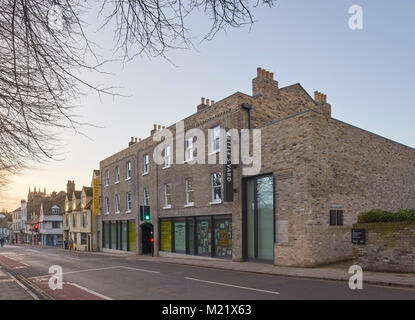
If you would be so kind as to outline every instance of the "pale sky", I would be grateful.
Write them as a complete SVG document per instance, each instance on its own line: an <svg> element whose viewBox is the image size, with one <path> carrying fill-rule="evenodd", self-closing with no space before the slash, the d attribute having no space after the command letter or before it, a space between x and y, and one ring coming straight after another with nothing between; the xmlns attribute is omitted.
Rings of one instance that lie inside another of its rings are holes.
<svg viewBox="0 0 415 320"><path fill-rule="evenodd" d="M89 122L103 128L86 127L82 130L90 139L69 131L63 132L65 160L44 164L15 176L7 191L0 194L0 207L12 210L20 206L20 199L25 199L29 186L46 187L47 192L65 190L67 180L75 180L77 189L90 184L93 169L99 169L99 161L127 147L131 136L146 138L155 123L168 126L195 112L201 96L218 101L237 91L251 94L251 80L256 76L256 67L262 67L272 72L281 87L299 82L311 95L316 90L323 92L332 106L332 117L409 146L415 147L415 136L413 132L413 122L415 118L413 91L415 72L415 2L411 0L388 1L384 0L278 0L275 7L269 9L265 7L254 12L256 23L250 28L233 29L219 33L213 41L201 43L196 50L170 52L169 57L175 65L161 58L138 57L123 68L121 64L112 64L108 70L115 74L109 77L87 77L92 81L120 86L128 98L98 97L92 94L83 98L77 111L81 121ZM360 5L363 9L363 30L351 30L348 25L349 15L348 10L351 5ZM110 48L113 34L108 30L93 35L95 41ZM195 16L189 24L196 36L207 29L207 23Z"/></svg>

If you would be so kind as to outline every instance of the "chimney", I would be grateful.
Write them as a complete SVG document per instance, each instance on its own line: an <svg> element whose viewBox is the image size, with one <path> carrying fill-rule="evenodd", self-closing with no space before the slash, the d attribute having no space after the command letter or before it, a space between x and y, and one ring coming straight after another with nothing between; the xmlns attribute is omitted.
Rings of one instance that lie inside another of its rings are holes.
<svg viewBox="0 0 415 320"><path fill-rule="evenodd" d="M153 126L155 127L151 130L150 134L153 135L156 131L164 129L166 127L162 127L161 125L154 124Z"/></svg>
<svg viewBox="0 0 415 320"><path fill-rule="evenodd" d="M278 82L274 79L274 73L261 68L262 67L258 67L257 70L257 76L252 81L252 95L254 96L258 96L260 95L270 97L270 96L279 94Z"/></svg>
<svg viewBox="0 0 415 320"><path fill-rule="evenodd" d="M327 96L321 92L315 91L314 94L314 99L318 106L318 110L328 116L331 117L331 105L327 103Z"/></svg>
<svg viewBox="0 0 415 320"><path fill-rule="evenodd" d="M209 99L205 99L204 97L201 98L201 102L197 107L197 112L199 112L209 106Z"/></svg>
<svg viewBox="0 0 415 320"><path fill-rule="evenodd" d="M75 190L75 185L74 181L72 181L68 180L67 185L67 194L72 194Z"/></svg>
<svg viewBox="0 0 415 320"><path fill-rule="evenodd" d="M131 137L131 139L128 145L129 147L136 143L137 142L137 138L133 137Z"/></svg>

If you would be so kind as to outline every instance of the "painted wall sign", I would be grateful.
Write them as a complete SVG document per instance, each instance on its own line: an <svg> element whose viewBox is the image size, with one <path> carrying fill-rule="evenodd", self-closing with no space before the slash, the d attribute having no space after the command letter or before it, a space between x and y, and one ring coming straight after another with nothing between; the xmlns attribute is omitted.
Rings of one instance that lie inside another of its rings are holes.
<svg viewBox="0 0 415 320"><path fill-rule="evenodd" d="M226 163L224 166L224 201L228 202L232 202L233 200L233 174L232 153L232 137L228 132L226 135Z"/></svg>

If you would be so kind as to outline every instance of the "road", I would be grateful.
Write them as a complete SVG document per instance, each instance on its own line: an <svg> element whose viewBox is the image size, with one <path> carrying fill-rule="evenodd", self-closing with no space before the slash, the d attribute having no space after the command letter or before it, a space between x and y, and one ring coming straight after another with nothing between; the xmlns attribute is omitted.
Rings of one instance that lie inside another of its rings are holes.
<svg viewBox="0 0 415 320"><path fill-rule="evenodd" d="M386 287L364 284L364 290L350 290L346 282L330 281L257 274L168 263L144 261L132 255L109 254L68 251L60 249L43 247L7 245L0 249L0 262L3 279L0 280L0 286L3 294L7 288L11 293L0 295L0 299L25 299L94 300L129 299L184 300L201 299L214 300L320 299L415 299L415 289ZM49 268L54 265L61 266L63 273L63 288L52 290L49 286L50 275Z"/></svg>

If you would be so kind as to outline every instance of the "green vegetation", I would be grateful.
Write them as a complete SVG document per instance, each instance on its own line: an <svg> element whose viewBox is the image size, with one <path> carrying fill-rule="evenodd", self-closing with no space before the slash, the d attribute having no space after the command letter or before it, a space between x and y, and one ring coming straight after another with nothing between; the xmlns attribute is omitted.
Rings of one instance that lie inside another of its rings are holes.
<svg viewBox="0 0 415 320"><path fill-rule="evenodd" d="M385 211L376 209L361 213L358 217L358 223L363 223L386 222L410 221L415 222L415 210L400 210L397 212Z"/></svg>

